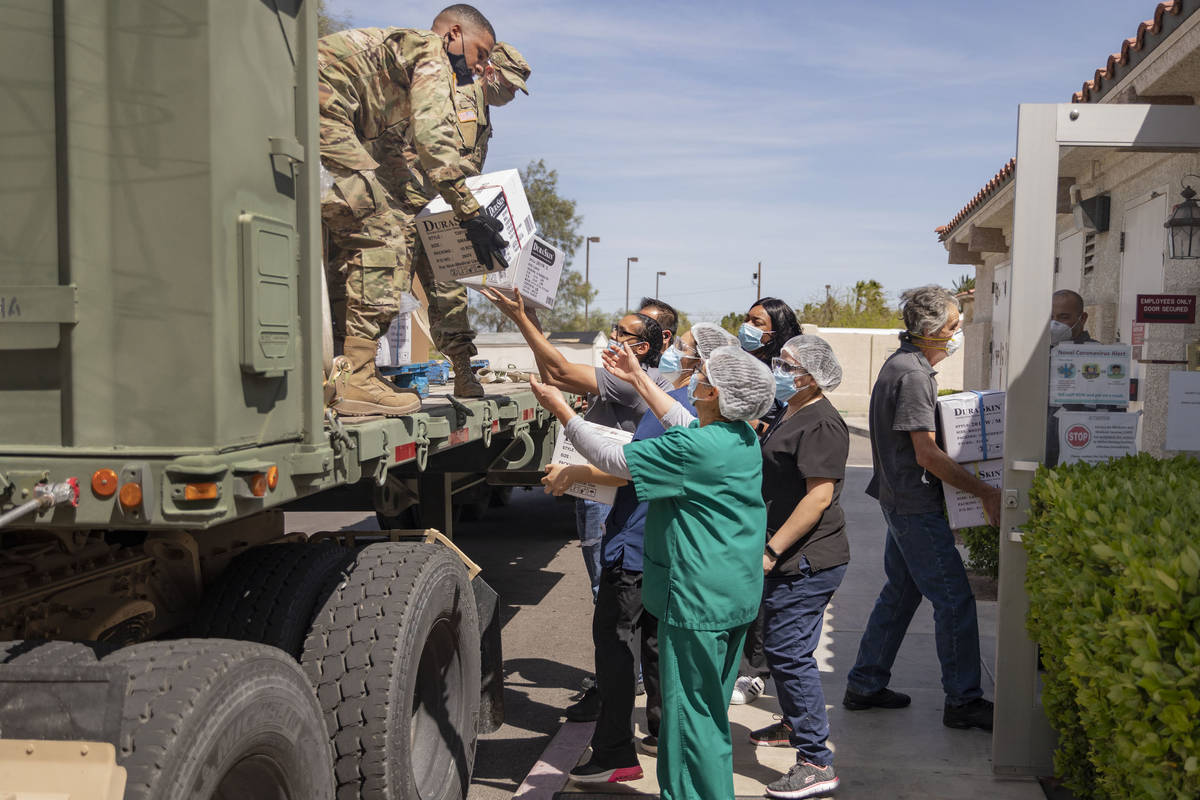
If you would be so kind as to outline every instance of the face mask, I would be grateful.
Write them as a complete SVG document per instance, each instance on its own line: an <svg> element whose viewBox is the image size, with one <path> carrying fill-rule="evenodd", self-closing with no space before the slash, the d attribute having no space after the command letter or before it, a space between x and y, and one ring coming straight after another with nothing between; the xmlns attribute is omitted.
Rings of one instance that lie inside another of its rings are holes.
<svg viewBox="0 0 1200 800"><path fill-rule="evenodd" d="M672 345L661 356L658 366L660 373L666 377L673 379L679 376L682 372L682 368L681 361L683 356L681 352Z"/></svg>
<svg viewBox="0 0 1200 800"><path fill-rule="evenodd" d="M964 332L960 329L954 333L946 343L945 349L948 355L951 355L958 351L962 346L964 341Z"/></svg>
<svg viewBox="0 0 1200 800"><path fill-rule="evenodd" d="M777 371L773 373L775 381L775 398L782 403L786 403L799 389L795 386L795 376L790 374Z"/></svg>
<svg viewBox="0 0 1200 800"><path fill-rule="evenodd" d="M474 80L474 76L469 66L465 57L465 43L460 40L463 52L459 54L454 54L450 49L452 43L447 41L446 50L451 65L456 77L457 83L460 86L469 84Z"/></svg>
<svg viewBox="0 0 1200 800"><path fill-rule="evenodd" d="M694 372L688 384L687 395L688 399L691 405L695 406L697 401L696 392L701 377L699 372Z"/></svg>
<svg viewBox="0 0 1200 800"><path fill-rule="evenodd" d="M741 326L738 333L738 339L743 349L748 352L752 352L762 347L765 332L745 321Z"/></svg>
<svg viewBox="0 0 1200 800"><path fill-rule="evenodd" d="M506 105L515 98L516 89L508 86L498 78L493 78L485 81L484 88L484 92L485 102L490 106L497 107Z"/></svg>
<svg viewBox="0 0 1200 800"><path fill-rule="evenodd" d="M1053 319L1050 323L1050 336L1052 346L1059 344L1072 338L1073 336L1073 331L1072 327Z"/></svg>

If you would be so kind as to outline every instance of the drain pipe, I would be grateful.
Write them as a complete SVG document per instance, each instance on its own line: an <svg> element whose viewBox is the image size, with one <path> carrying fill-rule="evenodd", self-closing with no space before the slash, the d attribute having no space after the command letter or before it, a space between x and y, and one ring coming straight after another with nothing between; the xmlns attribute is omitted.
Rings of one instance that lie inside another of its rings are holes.
<svg viewBox="0 0 1200 800"><path fill-rule="evenodd" d="M80 493L78 480L72 477L65 481L53 484L43 483L37 484L34 488L34 498L5 513L0 514L0 529L32 512L45 510L62 503L69 503L73 507L77 507Z"/></svg>

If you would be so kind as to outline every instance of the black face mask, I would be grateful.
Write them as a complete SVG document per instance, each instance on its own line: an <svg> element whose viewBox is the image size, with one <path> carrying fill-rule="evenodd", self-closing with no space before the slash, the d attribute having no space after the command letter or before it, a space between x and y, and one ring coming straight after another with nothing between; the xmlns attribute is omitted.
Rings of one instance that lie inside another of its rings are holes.
<svg viewBox="0 0 1200 800"><path fill-rule="evenodd" d="M451 65L456 77L457 84L461 86L469 84L473 81L474 77L465 57L465 41L462 46L464 51L459 54L453 54L447 45L447 52Z"/></svg>

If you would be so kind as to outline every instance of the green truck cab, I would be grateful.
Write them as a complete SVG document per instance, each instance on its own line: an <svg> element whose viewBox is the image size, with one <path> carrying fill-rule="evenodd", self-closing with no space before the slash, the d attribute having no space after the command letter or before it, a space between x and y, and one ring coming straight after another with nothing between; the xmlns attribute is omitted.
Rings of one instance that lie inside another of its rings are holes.
<svg viewBox="0 0 1200 800"><path fill-rule="evenodd" d="M498 727L503 715L497 596L450 541L456 495L533 482L552 449L556 427L526 386L511 385L471 401L433 395L418 414L347 422L325 412L316 90L316 3L302 0L10 0L0 7L0 81L10 102L0 121L0 530L0 788L73 797L429 798L465 796L477 734ZM305 537L284 530L282 508L300 499L345 487L366 487L382 520L408 519L417 530L384 531L367 544L336 535Z"/></svg>

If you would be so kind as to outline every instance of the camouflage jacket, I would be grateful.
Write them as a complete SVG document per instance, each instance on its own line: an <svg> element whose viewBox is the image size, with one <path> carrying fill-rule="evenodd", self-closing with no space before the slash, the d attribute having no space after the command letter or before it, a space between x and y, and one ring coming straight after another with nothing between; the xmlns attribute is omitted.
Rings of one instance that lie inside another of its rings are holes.
<svg viewBox="0 0 1200 800"><path fill-rule="evenodd" d="M386 134L410 144L417 164L448 203L464 218L474 215L479 207L462 179L471 172L463 157L454 98L454 75L440 37L428 30L364 28L339 32L319 39L318 49L321 158L358 171L376 170L380 165L372 153L372 143Z"/></svg>

